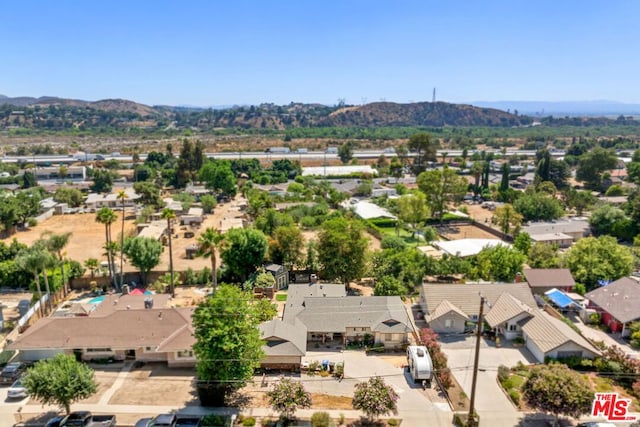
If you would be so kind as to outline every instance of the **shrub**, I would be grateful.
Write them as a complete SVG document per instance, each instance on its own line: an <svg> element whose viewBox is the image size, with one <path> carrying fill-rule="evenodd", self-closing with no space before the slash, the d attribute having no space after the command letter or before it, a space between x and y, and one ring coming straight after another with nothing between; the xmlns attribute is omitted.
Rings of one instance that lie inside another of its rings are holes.
<svg viewBox="0 0 640 427"><path fill-rule="evenodd" d="M325 412L316 412L312 414L311 419L311 423L312 427L329 427L333 426L332 420L331 419L329 413Z"/></svg>
<svg viewBox="0 0 640 427"><path fill-rule="evenodd" d="M601 318L600 314L596 312L589 315L589 322L592 324L599 324L601 319Z"/></svg>
<svg viewBox="0 0 640 427"><path fill-rule="evenodd" d="M227 417L220 415L210 414L203 417L201 423L201 427L225 427L226 425Z"/></svg>
<svg viewBox="0 0 640 427"><path fill-rule="evenodd" d="M338 420L338 424L341 425L343 425L345 422L345 415L342 413L340 413Z"/></svg>
<svg viewBox="0 0 640 427"><path fill-rule="evenodd" d="M515 405L519 405L520 398L520 394L517 390L513 389L512 388L509 392L509 396L512 401Z"/></svg>
<svg viewBox="0 0 640 427"><path fill-rule="evenodd" d="M0 354L0 367L4 367L13 356L14 356L15 352L14 350L3 350Z"/></svg>
<svg viewBox="0 0 640 427"><path fill-rule="evenodd" d="M504 384L509 377L510 371L508 367L504 365L500 365L498 368L498 374L497 374L499 382L504 385Z"/></svg>
<svg viewBox="0 0 640 427"><path fill-rule="evenodd" d="M243 427L251 427L255 426L256 422L256 419L253 417L247 417L249 418L245 418L242 422Z"/></svg>
<svg viewBox="0 0 640 427"><path fill-rule="evenodd" d="M399 425L399 421L398 420L394 418L391 418L387 420L387 424L390 426L394 427Z"/></svg>

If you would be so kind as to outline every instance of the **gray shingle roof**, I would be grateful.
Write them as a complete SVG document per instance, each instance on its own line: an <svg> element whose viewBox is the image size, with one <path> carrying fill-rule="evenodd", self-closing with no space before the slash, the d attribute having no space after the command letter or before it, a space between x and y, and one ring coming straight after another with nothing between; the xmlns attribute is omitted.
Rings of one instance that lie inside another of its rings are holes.
<svg viewBox="0 0 640 427"><path fill-rule="evenodd" d="M399 297L372 296L368 297L308 297L304 299L304 309L296 316L306 326L309 331L318 332L343 332L348 327L369 327L373 332L390 333L407 333L412 331L411 322L405 307Z"/></svg>
<svg viewBox="0 0 640 427"><path fill-rule="evenodd" d="M426 316L427 322L431 322L453 311L458 314L466 320L470 320L468 316L460 309L452 304L447 300L443 300L436 308L433 312Z"/></svg>
<svg viewBox="0 0 640 427"><path fill-rule="evenodd" d="M575 287L575 282L569 269L559 269L525 269L524 274L530 287L555 287L559 288L564 287Z"/></svg>
<svg viewBox="0 0 640 427"><path fill-rule="evenodd" d="M492 306L486 316L485 319L489 325L493 328L501 324L510 320L523 313L532 313L533 309L515 298L510 294L504 292Z"/></svg>
<svg viewBox="0 0 640 427"><path fill-rule="evenodd" d="M585 296L590 301L609 313L619 321L624 323L638 319L640 319L640 283L633 279L624 277L616 281L587 293Z"/></svg>
<svg viewBox="0 0 640 427"><path fill-rule="evenodd" d="M295 324L290 324L277 319L259 324L259 328L261 336L267 342L261 347L267 356L304 356L306 351L306 346L307 328L300 322L295 322Z"/></svg>
<svg viewBox="0 0 640 427"><path fill-rule="evenodd" d="M477 315L479 309L480 299L480 294L482 294L490 305L494 305L500 296L504 293L510 294L523 303L531 307L537 307L529 287L527 283L499 284L435 284L423 283L422 293L426 301L427 309L427 314L433 313L442 301L446 300L460 309L469 316Z"/></svg>
<svg viewBox="0 0 640 427"><path fill-rule="evenodd" d="M560 320L553 317L541 310L537 310L534 316L525 321L518 322L522 327L523 332L545 353L551 351L568 342L573 342L581 347L590 351L596 355L601 353L595 348L585 339L566 324Z"/></svg>
<svg viewBox="0 0 640 427"><path fill-rule="evenodd" d="M304 308L303 304L306 297L346 297L346 291L344 285L316 283L311 284L290 284L287 293L287 298L282 319L292 324L298 315Z"/></svg>

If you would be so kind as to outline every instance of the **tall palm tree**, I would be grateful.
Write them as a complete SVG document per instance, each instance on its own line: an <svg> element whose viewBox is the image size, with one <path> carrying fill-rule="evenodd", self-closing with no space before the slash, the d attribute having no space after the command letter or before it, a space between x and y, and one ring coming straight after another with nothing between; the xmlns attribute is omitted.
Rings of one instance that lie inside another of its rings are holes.
<svg viewBox="0 0 640 427"><path fill-rule="evenodd" d="M161 217L167 220L167 225L168 241L169 251L170 283L170 291L172 296L175 296L174 270L173 266L172 245L172 220L176 218L175 212L169 208L164 208L161 213Z"/></svg>
<svg viewBox="0 0 640 427"><path fill-rule="evenodd" d="M45 240L39 239L32 245L36 258L43 275L45 285L45 289L48 297L47 300L47 305L50 313L52 309L52 297L50 285L49 286L48 269L56 267L56 260L50 251Z"/></svg>
<svg viewBox="0 0 640 427"><path fill-rule="evenodd" d="M118 250L118 242L108 241L110 242L103 244L103 248L105 252L103 253L109 261L115 259L115 255ZM117 288L117 280L116 275L115 264L109 263L109 273L115 287Z"/></svg>
<svg viewBox="0 0 640 427"><path fill-rule="evenodd" d="M84 261L84 266L88 269L90 270L92 280L95 276L95 272L99 267L99 263L98 259L94 258L90 258Z"/></svg>
<svg viewBox="0 0 640 427"><path fill-rule="evenodd" d="M56 254L60 263L61 268L63 294L66 296L68 293L68 288L67 277L66 277L64 260L62 255L62 251L67 245L71 236L70 232L58 234L48 233L43 233L43 237L48 237L46 241L46 245L48 250Z"/></svg>
<svg viewBox="0 0 640 427"><path fill-rule="evenodd" d="M212 284L213 292L215 293L217 286L217 271L216 267L217 261L216 252L219 248L219 246L224 237L218 230L210 227L205 230L198 238L199 248L199 256L209 256L211 261L212 279Z"/></svg>
<svg viewBox="0 0 640 427"><path fill-rule="evenodd" d="M40 271L40 267L38 257L34 250L31 248L21 250L16 257L15 262L19 269L33 274L36 285L36 289L38 294L39 301L43 300L42 299L42 293L39 276ZM43 304L40 304L40 312L41 316L45 316Z"/></svg>
<svg viewBox="0 0 640 427"><path fill-rule="evenodd" d="M124 236L125 212L125 201L128 197L127 193L123 190L120 190L116 198L121 201L122 214L120 242L120 280L119 284L121 290L124 283L123 280L123 258Z"/></svg>
<svg viewBox="0 0 640 427"><path fill-rule="evenodd" d="M107 207L103 207L97 211L96 216L96 221L100 223L105 225L105 248L112 248L111 243L111 224L117 220L117 217L115 213L112 209ZM117 283L115 279L115 266L113 254L112 250L107 250L107 254L109 267L109 271L110 277L115 287L117 288Z"/></svg>

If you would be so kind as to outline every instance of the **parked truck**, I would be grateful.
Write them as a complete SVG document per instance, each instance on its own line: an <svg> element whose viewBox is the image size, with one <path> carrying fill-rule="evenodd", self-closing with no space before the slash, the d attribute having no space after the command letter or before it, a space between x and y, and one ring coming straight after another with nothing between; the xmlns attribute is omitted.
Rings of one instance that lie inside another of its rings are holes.
<svg viewBox="0 0 640 427"><path fill-rule="evenodd" d="M47 424L47 427L116 427L116 415L94 415L88 411L76 411L66 416Z"/></svg>
<svg viewBox="0 0 640 427"><path fill-rule="evenodd" d="M431 358L427 349L425 346L407 346L407 359L409 372L414 382L422 382L425 387L430 388L433 377L433 366Z"/></svg>

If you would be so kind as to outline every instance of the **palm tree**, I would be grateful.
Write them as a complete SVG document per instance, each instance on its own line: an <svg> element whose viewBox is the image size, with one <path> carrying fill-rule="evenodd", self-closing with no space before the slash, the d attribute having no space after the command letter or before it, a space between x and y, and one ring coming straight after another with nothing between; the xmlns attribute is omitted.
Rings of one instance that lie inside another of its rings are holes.
<svg viewBox="0 0 640 427"><path fill-rule="evenodd" d="M127 193L123 189L117 194L117 199L121 201L122 213L121 229L120 242L120 280L119 284L121 290L123 283L123 258L124 236L125 212L125 201L128 197Z"/></svg>
<svg viewBox="0 0 640 427"><path fill-rule="evenodd" d="M213 228L208 228L198 237L199 249L199 256L209 256L211 261L212 279L212 283L213 293L215 293L217 285L217 271L216 267L217 261L216 252L219 248L219 246L224 237L219 231Z"/></svg>
<svg viewBox="0 0 640 427"><path fill-rule="evenodd" d="M31 248L21 250L16 257L15 262L19 269L33 274L36 285L36 289L38 294L39 301L42 301L42 292L39 278L40 268L38 257L34 250ZM40 312L41 316L45 316L43 304L40 304Z"/></svg>
<svg viewBox="0 0 640 427"><path fill-rule="evenodd" d="M52 297L50 285L49 286L48 269L56 267L56 260L50 251L46 240L40 239L33 243L32 247L37 257L38 262L44 278L46 292L48 296L47 303L50 312L52 308Z"/></svg>
<svg viewBox="0 0 640 427"><path fill-rule="evenodd" d="M161 214L162 218L166 219L167 221L168 244L169 248L169 256L170 278L170 291L172 296L175 296L174 275L173 263L172 248L172 220L176 217L175 213L172 209L168 208L164 208Z"/></svg>
<svg viewBox="0 0 640 427"><path fill-rule="evenodd" d="M105 225L105 243L104 248L108 250L106 253L108 258L109 270L110 277L115 287L117 288L117 284L115 280L115 267L113 253L110 249L112 248L111 243L111 224L116 221L117 218L115 212L111 209L107 207L102 207L96 214L96 221L100 223Z"/></svg>
<svg viewBox="0 0 640 427"><path fill-rule="evenodd" d="M91 271L91 279L95 278L95 272L99 267L99 263L98 259L94 258L90 258L84 261L84 266Z"/></svg>
<svg viewBox="0 0 640 427"><path fill-rule="evenodd" d="M54 234L47 232L48 233L43 233L43 237L48 236L46 243L48 250L56 254L60 263L61 269L63 290L63 294L66 296L68 293L68 285L65 270L64 260L62 255L62 251L67 245L71 236L70 232L58 234Z"/></svg>

